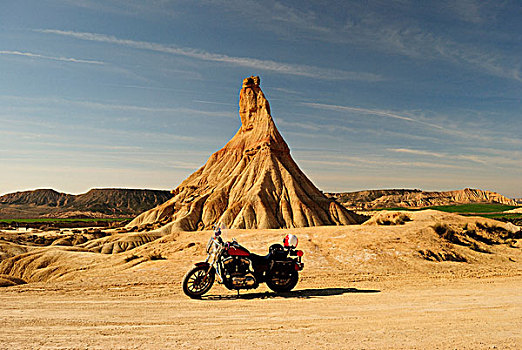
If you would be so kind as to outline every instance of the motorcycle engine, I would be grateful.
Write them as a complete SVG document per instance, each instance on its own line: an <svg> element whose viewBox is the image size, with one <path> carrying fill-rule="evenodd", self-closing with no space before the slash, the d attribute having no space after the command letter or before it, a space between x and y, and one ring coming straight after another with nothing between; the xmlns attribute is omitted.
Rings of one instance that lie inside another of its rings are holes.
<svg viewBox="0 0 522 350"><path fill-rule="evenodd" d="M250 272L250 262L248 259L240 257L230 257L222 261L227 275L234 276L232 277L239 276L243 276Z"/></svg>
<svg viewBox="0 0 522 350"><path fill-rule="evenodd" d="M235 256L226 258L223 262L226 277L228 278L233 286L239 288L246 288L254 286L256 281L250 270L250 260L242 257L237 257Z"/></svg>

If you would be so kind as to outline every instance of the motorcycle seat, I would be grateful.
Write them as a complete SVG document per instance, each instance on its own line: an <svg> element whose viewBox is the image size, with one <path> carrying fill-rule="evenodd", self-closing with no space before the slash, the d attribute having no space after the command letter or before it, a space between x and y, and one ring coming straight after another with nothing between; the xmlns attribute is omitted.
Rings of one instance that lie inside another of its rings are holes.
<svg viewBox="0 0 522 350"><path fill-rule="evenodd" d="M261 263L261 264L269 260L270 256L270 254L268 254L264 256L259 255L252 253L250 253L250 256L249 256L253 263L256 264Z"/></svg>

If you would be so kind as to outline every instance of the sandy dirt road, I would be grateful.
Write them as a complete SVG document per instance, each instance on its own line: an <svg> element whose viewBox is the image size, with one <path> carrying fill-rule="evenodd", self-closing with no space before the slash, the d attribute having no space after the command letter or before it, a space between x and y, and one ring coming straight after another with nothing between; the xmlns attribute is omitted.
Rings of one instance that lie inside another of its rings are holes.
<svg viewBox="0 0 522 350"><path fill-rule="evenodd" d="M22 286L3 291L0 295L0 349L11 349L232 349L433 349L522 349L522 276L480 279L438 280L434 279L414 280L393 279L376 282L356 282L344 287L313 287L313 283L301 282L296 291L284 297L277 297L263 289L256 292L244 292L238 300L231 292L216 285L205 300L190 300L180 293L178 285L134 286L109 288L102 290L81 290L43 285Z"/></svg>

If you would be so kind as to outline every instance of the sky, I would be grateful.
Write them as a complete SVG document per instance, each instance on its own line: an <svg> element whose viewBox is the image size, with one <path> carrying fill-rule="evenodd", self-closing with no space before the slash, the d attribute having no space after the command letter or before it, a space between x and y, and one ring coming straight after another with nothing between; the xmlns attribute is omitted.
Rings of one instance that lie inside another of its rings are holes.
<svg viewBox="0 0 522 350"><path fill-rule="evenodd" d="M0 194L38 188L50 188L69 193L82 193L92 188L122 187L131 188L173 189L217 151L239 130L238 99L243 78L258 74L277 126L290 147L292 156L317 187L325 191L354 191L367 189L404 188L443 191L469 187L495 191L510 197L522 197L522 1L447 1L382 0L370 1L276 1L64 0L0 0Z"/></svg>

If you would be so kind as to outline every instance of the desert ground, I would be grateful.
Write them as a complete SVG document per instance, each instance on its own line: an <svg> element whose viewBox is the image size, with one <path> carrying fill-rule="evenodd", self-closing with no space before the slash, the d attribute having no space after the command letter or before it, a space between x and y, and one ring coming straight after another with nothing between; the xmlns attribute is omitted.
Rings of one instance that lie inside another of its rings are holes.
<svg viewBox="0 0 522 350"><path fill-rule="evenodd" d="M520 349L522 345L522 251L515 227L491 220L426 210L417 212L383 212L362 225L330 226L283 230L226 230L224 239L235 238L255 253L265 253L269 244L280 242L287 233L295 233L300 240L299 248L305 251L305 267L295 291L277 296L265 287L237 294L216 284L202 300L191 300L181 292L181 279L192 264L205 258L204 250L210 231L165 233L154 231L111 234L76 245L32 246L10 242L5 232L1 242L0 282L9 287L0 288L0 349L149 349L176 348L217 349L221 348L296 349Z"/></svg>

